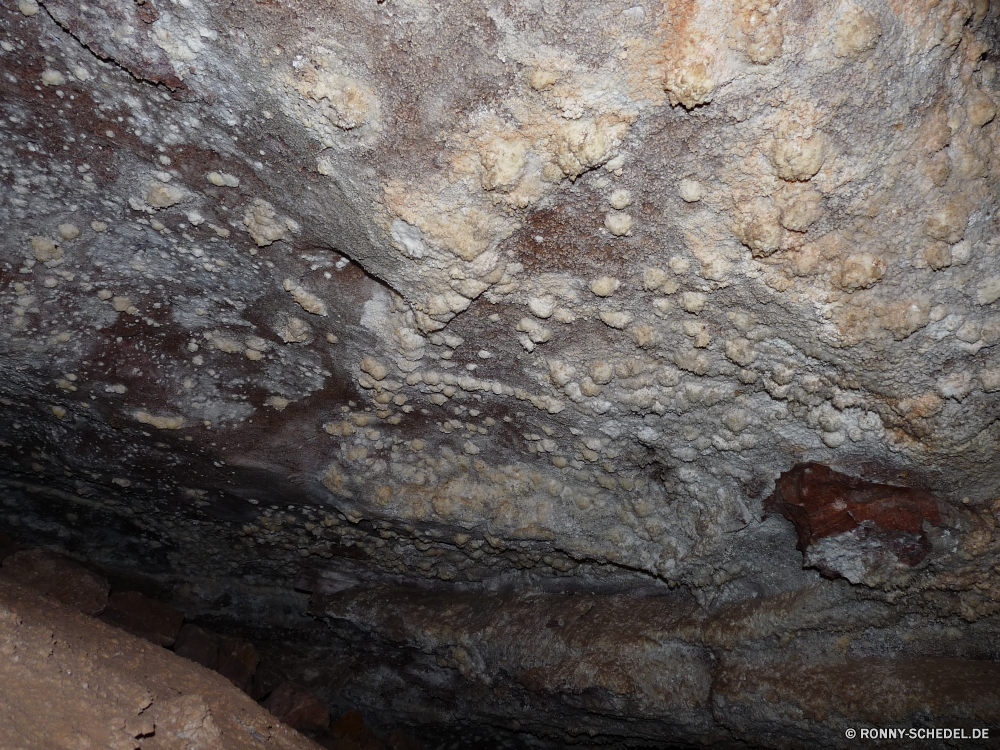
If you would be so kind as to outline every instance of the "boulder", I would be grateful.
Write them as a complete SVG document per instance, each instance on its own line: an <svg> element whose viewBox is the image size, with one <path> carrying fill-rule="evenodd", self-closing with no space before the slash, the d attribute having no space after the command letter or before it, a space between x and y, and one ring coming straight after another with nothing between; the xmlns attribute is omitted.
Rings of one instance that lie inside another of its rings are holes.
<svg viewBox="0 0 1000 750"><path fill-rule="evenodd" d="M104 622L115 626L158 645L170 648L173 644L183 624L184 617L183 613L152 598L135 591L123 591L112 593L101 618Z"/></svg>
<svg viewBox="0 0 1000 750"><path fill-rule="evenodd" d="M7 579L33 589L39 593L51 597L88 615L99 615L107 605L110 586L107 580L72 560L59 554L47 550L35 549L16 552L4 559L0 574Z"/></svg>

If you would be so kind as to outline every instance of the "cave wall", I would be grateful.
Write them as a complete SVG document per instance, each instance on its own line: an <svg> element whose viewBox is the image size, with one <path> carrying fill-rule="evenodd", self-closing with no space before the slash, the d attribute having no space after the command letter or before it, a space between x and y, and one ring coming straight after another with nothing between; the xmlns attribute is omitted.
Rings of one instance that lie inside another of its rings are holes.
<svg viewBox="0 0 1000 750"><path fill-rule="evenodd" d="M574 732L694 743L705 737L781 747L767 726L837 727L858 717L858 676L876 670L913 691L865 716L915 717L943 687L926 675L948 673L949 658L987 681L997 655L1000 398L1000 236L997 231L997 7L986 0L560 2L95 0L17 0L0 11L0 410L2 521L13 536L156 582L188 610L293 628L318 615L372 656L370 679L351 688L357 706L454 723L473 715L514 732L531 725L522 706L555 701L526 732L562 737L561 716L577 715ZM559 613L589 596L597 610L627 612L590 636L615 653L573 672L584 645L566 645ZM647 598L691 620L638 637ZM496 596L524 638L500 637L473 613L494 610ZM468 697L463 711L433 712L435 690ZM790 686L821 671L840 686L805 694ZM950 716L984 715L967 695ZM676 670L679 689L659 690L661 670ZM392 653L425 665L407 674ZM615 672L632 658L638 675Z"/></svg>

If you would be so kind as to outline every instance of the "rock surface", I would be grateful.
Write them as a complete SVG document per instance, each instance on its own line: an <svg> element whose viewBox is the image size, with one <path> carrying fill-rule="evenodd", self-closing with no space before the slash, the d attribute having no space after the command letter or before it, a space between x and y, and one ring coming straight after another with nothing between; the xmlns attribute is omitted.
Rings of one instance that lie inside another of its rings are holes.
<svg viewBox="0 0 1000 750"><path fill-rule="evenodd" d="M259 663L260 658L253 644L243 640L223 636L219 639L217 671L228 679L237 687L250 694L253 675Z"/></svg>
<svg viewBox="0 0 1000 750"><path fill-rule="evenodd" d="M4 559L0 577L31 588L87 615L97 615L103 612L108 603L110 587L108 581L70 559L46 550L35 549L16 552Z"/></svg>
<svg viewBox="0 0 1000 750"><path fill-rule="evenodd" d="M329 708L303 686L287 681L273 691L262 704L265 708L287 725L297 730L308 734L326 730L330 724Z"/></svg>
<svg viewBox="0 0 1000 750"><path fill-rule="evenodd" d="M286 750L310 750L319 746L279 723L275 718L233 688L228 681L169 652L8 581L0 580L0 746L33 749L99 747L111 750L169 750L279 748ZM44 720L40 720L39 707L44 707Z"/></svg>
<svg viewBox="0 0 1000 750"><path fill-rule="evenodd" d="M102 614L103 621L153 643L168 648L173 646L184 621L183 613L138 592L129 591L113 592L109 597L107 606Z"/></svg>
<svg viewBox="0 0 1000 750"><path fill-rule="evenodd" d="M178 655L188 659L210 670L217 671L219 666L219 636L190 623L183 625L176 637L173 650Z"/></svg>
<svg viewBox="0 0 1000 750"><path fill-rule="evenodd" d="M913 567L923 561L933 548L928 533L932 526L941 526L941 516L935 499L929 492L860 480L837 472L819 464L802 464L781 475L774 494L766 504L786 517L795 525L799 540L807 564L830 576L842 575L853 583L878 583L880 573L904 565Z"/></svg>
<svg viewBox="0 0 1000 750"><path fill-rule="evenodd" d="M0 9L0 480L3 523L19 543L54 548L118 574L134 570L171 593L171 606L280 640L294 678L338 711L360 707L388 727L437 720L426 732L462 732L461 714L425 711L434 695L493 697L491 682L536 695L501 669L506 653L559 710L605 716L592 731L635 742L720 740L779 748L789 735L837 747L855 688L831 689L829 713L768 703L790 691L715 692L788 661L790 674L812 674L834 657L846 687L874 656L901 661L873 668L885 685L907 683L924 696L920 659L959 659L974 685L996 652L1000 501L1000 307L998 7L986 0L670 0L660 3L523 0L250 1L23 0ZM473 603L496 595L520 612L525 597L622 596L622 628L630 629L649 598L666 607L681 593L698 623L739 607L775 640L800 638L786 602L814 596L831 604L803 636L804 645L734 666L725 631L653 645L624 635L625 674L607 661L582 674L551 660L579 654L538 621L492 650ZM551 706L543 719L462 699L487 736L561 741L569 731ZM360 603L385 586L414 592L407 629ZM800 464L829 468L823 498L802 495ZM686 670L674 688L655 684L653 664L676 657ZM455 606L468 631L432 636ZM233 657L232 679L253 691L246 674L249 652ZM422 649L463 648L469 662L443 650L431 665ZM918 702L899 702L898 715L916 721ZM391 702L382 680L408 686ZM766 511L769 496L797 525ZM337 677L317 691L318 672Z"/></svg>

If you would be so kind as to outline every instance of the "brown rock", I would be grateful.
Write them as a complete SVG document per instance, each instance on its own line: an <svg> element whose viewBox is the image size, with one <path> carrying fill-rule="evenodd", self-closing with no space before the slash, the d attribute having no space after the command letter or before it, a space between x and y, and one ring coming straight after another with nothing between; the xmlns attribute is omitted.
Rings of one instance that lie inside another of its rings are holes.
<svg viewBox="0 0 1000 750"><path fill-rule="evenodd" d="M314 600L313 611L323 616L346 621L399 643L432 644L437 648L456 649L468 671L477 653L503 654L492 657L504 664L500 681L515 680L541 695L586 694L594 698L591 710L611 710L613 696L639 697L662 715L706 705L710 701L712 658L706 649L694 644L690 604L673 597L653 597L643 600L579 595L506 593L489 594L443 591L428 592L409 587L382 585L356 588ZM622 606L629 606L629 627L622 626ZM641 664L632 656L640 650L645 655ZM657 643L655 653L646 644Z"/></svg>
<svg viewBox="0 0 1000 750"><path fill-rule="evenodd" d="M217 670L219 665L219 635L189 623L182 626L176 637L174 645L174 652L211 670Z"/></svg>
<svg viewBox="0 0 1000 750"><path fill-rule="evenodd" d="M273 716L219 677L159 647L15 583L0 579L0 749L88 748L104 750L196 750L320 750L320 746L274 720Z"/></svg>
<svg viewBox="0 0 1000 750"><path fill-rule="evenodd" d="M786 659L755 664L738 659L722 663L714 688L719 714L729 714L739 704L770 705L781 711L792 710L811 721L824 721L839 715L855 721L883 725L926 712L941 723L971 721L989 725L1000 720L1000 702L997 689L1000 679L1000 665L991 661L921 657L813 659L794 654Z"/></svg>
<svg viewBox="0 0 1000 750"><path fill-rule="evenodd" d="M161 83L173 90L188 88L173 71L168 55L152 41L153 34L149 25L157 16L156 11L133 3L123 4L101 0L86 5L58 0L45 7L54 19L84 45L103 59L110 59L137 78L153 83ZM137 40L123 43L110 31L126 24Z"/></svg>
<svg viewBox="0 0 1000 750"><path fill-rule="evenodd" d="M331 728L331 735L334 741L331 747L335 750L387 750L387 746L378 739L369 727L365 726L361 712L353 710L348 712L337 721Z"/></svg>
<svg viewBox="0 0 1000 750"><path fill-rule="evenodd" d="M264 698L277 689L280 685L288 680L286 673L272 660L262 660L255 671L253 676L250 697L258 701Z"/></svg>
<svg viewBox="0 0 1000 750"><path fill-rule="evenodd" d="M105 579L66 557L46 550L37 549L15 552L3 561L2 574L6 578L55 599L88 615L99 615L107 605L110 586Z"/></svg>
<svg viewBox="0 0 1000 750"><path fill-rule="evenodd" d="M221 636L219 642L217 671L246 693L251 693L253 675L259 663L260 658L253 644L247 641Z"/></svg>
<svg viewBox="0 0 1000 750"><path fill-rule="evenodd" d="M294 682L286 681L275 690L262 705L285 724L304 733L311 734L319 733L329 727L330 719L328 708L306 688Z"/></svg>
<svg viewBox="0 0 1000 750"><path fill-rule="evenodd" d="M239 688L249 694L252 690L254 673L260 660L255 648L250 642L217 634L189 623L183 626L177 635L174 647L174 652L223 675Z"/></svg>
<svg viewBox="0 0 1000 750"><path fill-rule="evenodd" d="M169 647L173 645L182 626L184 617L183 613L138 592L126 591L113 593L109 598L107 606L101 617L103 621L163 647Z"/></svg>
<svg viewBox="0 0 1000 750"><path fill-rule="evenodd" d="M922 561L932 547L922 524L940 525L941 519L936 500L928 491L871 482L839 473L822 464L804 463L781 475L772 496L765 502L768 509L781 513L795 525L799 549L803 551L808 565L831 577L841 575L856 583L864 579L866 571L887 563L889 551L897 561L912 567Z"/></svg>
<svg viewBox="0 0 1000 750"><path fill-rule="evenodd" d="M201 695L194 694L182 696L157 707L154 712L156 717L155 726L156 736L165 734L170 738L176 738L184 742L178 747L193 748L204 748L219 747L221 736L210 707Z"/></svg>

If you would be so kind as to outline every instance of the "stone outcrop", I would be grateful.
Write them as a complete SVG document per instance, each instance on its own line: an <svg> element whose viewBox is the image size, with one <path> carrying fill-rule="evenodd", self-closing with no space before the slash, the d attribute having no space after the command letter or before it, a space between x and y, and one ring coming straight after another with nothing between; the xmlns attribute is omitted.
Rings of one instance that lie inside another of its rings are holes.
<svg viewBox="0 0 1000 750"><path fill-rule="evenodd" d="M864 666L923 697L951 658L980 685L999 606L997 521L1000 516L1000 320L998 9L986 0L676 0L654 3L529 0L463 2L21 0L0 11L0 444L1 522L19 544L47 547L160 587L173 608L285 642L286 678L302 683L335 710L362 709L382 727L417 722L438 679L450 695L487 697L498 683L538 704L545 720L463 702L494 737L523 730L558 742L557 703L591 729L622 741L725 741L778 748L777 724L817 745L839 743ZM580 673L560 661L583 658L541 615L511 615L517 642L475 619L494 594L518 612L533 592L554 612L575 596L619 596L624 630L683 593L691 639L660 630L656 649L633 633L606 652L633 666L622 674L607 661ZM801 629L784 604L801 596L831 602L802 645L732 661L742 642L715 618L735 607L786 645ZM777 684L780 663L797 676L832 668L825 710ZM420 661L414 692L389 702L379 676L404 674L397 659L428 647L442 663ZM384 620L388 590L412 593L409 629ZM669 689L652 678L654 665L674 658L691 668ZM443 711L425 737L463 736L461 715ZM233 655L231 679L252 692L251 654ZM368 653L365 684L341 672L344 654ZM454 612L467 630L435 636L443 612ZM885 715L915 720L919 700L899 701ZM304 663L335 677L318 693Z"/></svg>
<svg viewBox="0 0 1000 750"><path fill-rule="evenodd" d="M328 707L317 699L312 693L302 686L286 680L273 691L262 705L287 725L307 734L321 732L329 728L330 718Z"/></svg>
<svg viewBox="0 0 1000 750"><path fill-rule="evenodd" d="M840 584L816 583L792 592L731 602L707 611L686 595L643 597L615 594L459 594L380 586L315 598L314 611L334 622L346 622L406 655L368 668L371 681L380 673L386 701L408 705L414 716L430 717L445 725L471 720L558 741L587 744L588 738L653 747L695 747L702 743L733 747L799 747L817 742L844 748L847 729L918 722L927 714L942 726L986 727L999 722L996 681L1000 673L985 639L973 645L978 629L946 633L928 622L907 632L909 645L885 654L915 613L857 598L843 580Z"/></svg>
<svg viewBox="0 0 1000 750"><path fill-rule="evenodd" d="M18 585L0 579L0 746L31 748L77 747L83 744L116 750L193 750L197 748L311 750L319 746L279 723L274 717L232 687L224 678L179 658L165 650Z"/></svg>

